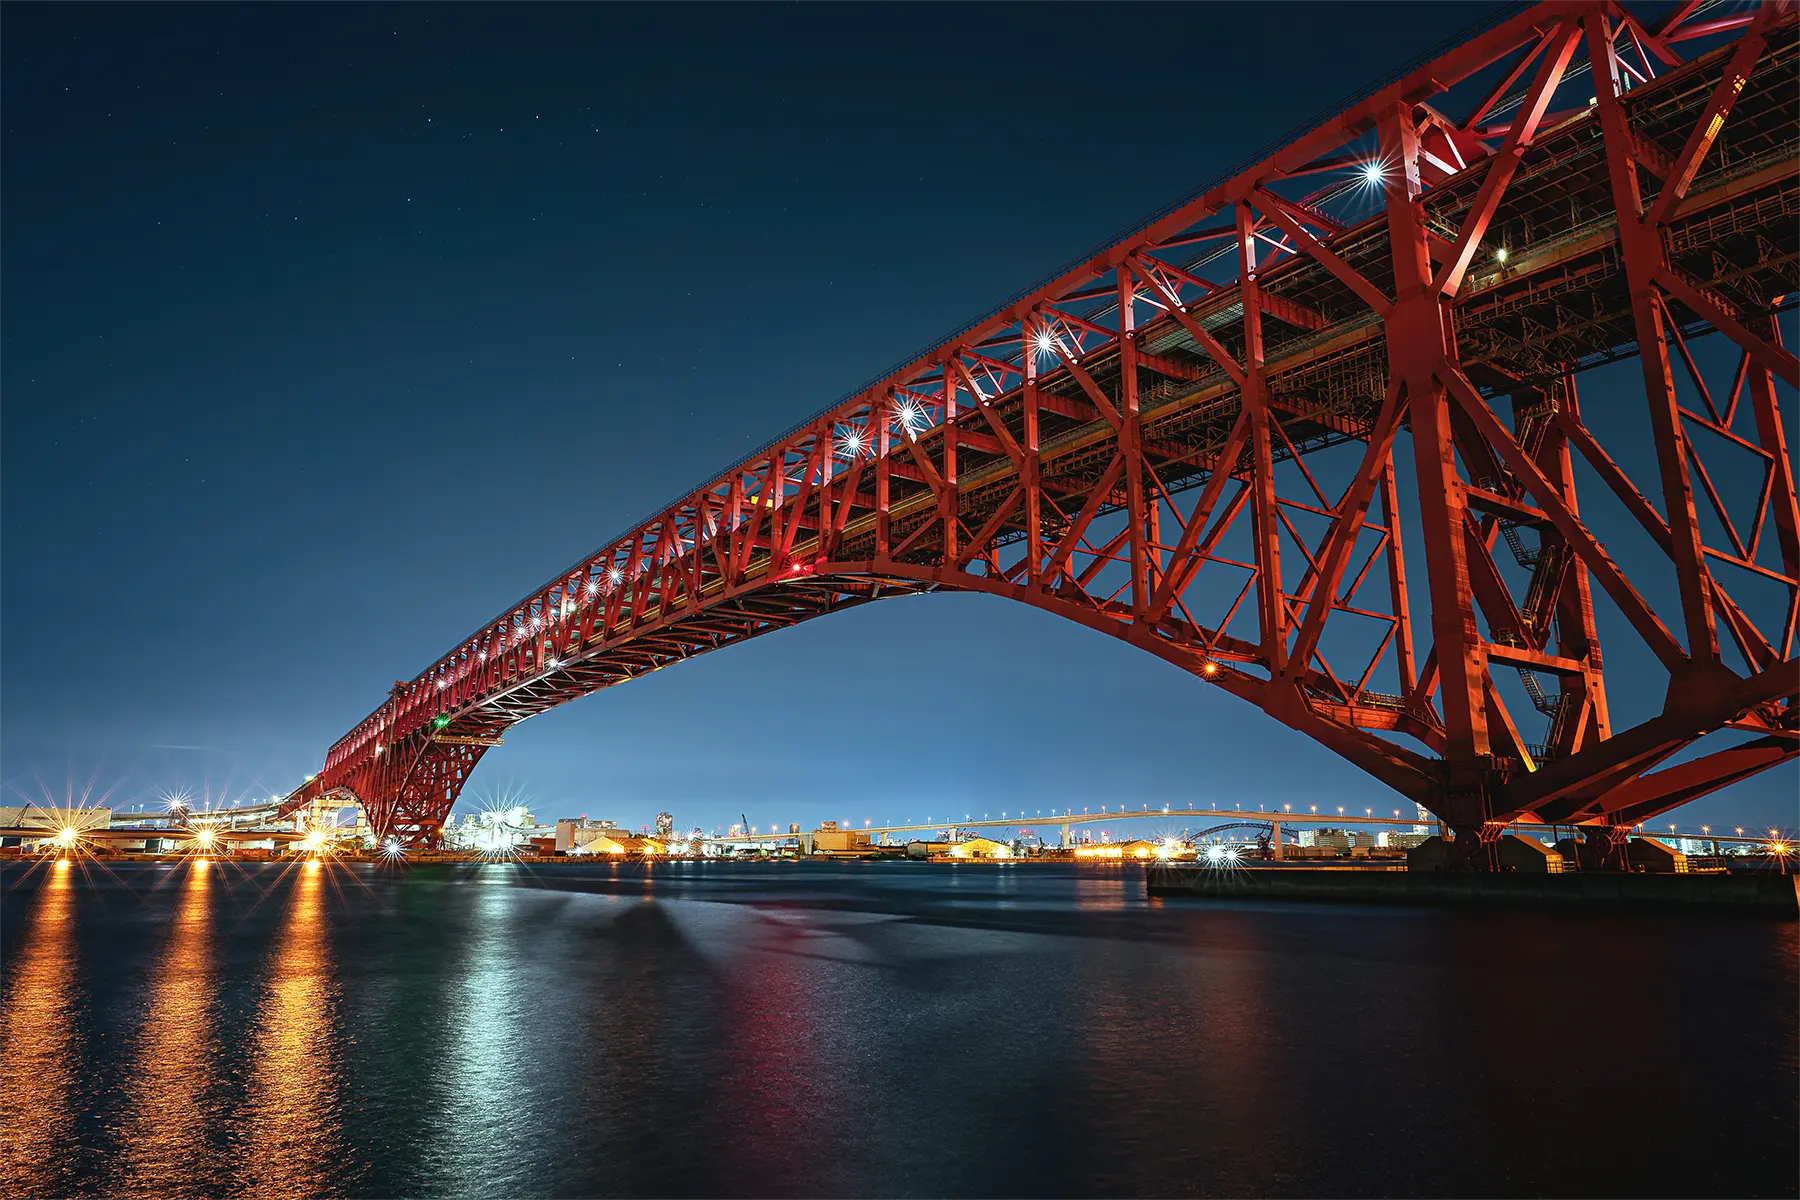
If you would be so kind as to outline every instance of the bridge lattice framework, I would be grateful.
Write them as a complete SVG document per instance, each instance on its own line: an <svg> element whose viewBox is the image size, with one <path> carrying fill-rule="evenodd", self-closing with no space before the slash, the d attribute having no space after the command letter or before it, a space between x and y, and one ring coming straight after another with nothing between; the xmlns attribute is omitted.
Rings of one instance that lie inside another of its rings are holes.
<svg viewBox="0 0 1800 1200"><path fill-rule="evenodd" d="M546 709L720 647L874 599L948 589L1033 604L1157 655L1317 741L1450 824L1473 867L1508 820L1587 824L1603 861L1632 824L1795 757L1800 523L1787 430L1800 373L1779 327L1797 292L1796 14L1791 1L1743 9L1688 2L1647 23L1621 4L1545 2L1502 16L1026 290L653 514L483 625L357 724L288 805L338 790L359 797L380 834L431 842L481 757L512 724ZM1588 368L1636 356L1653 465L1635 474L1584 413L1578 383ZM1615 639L1667 678L1661 712L1625 729L1610 718L1594 590L1622 617ZM1635 536L1647 549L1627 567L1607 546ZM1079 712L1045 703L1045 722L1079 722Z"/></svg>

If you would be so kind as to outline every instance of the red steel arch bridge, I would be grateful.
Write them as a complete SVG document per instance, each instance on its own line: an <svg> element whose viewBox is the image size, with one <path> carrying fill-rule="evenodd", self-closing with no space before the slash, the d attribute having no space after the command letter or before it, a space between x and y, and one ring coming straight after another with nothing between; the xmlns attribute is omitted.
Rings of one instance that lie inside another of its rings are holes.
<svg viewBox="0 0 1800 1200"><path fill-rule="evenodd" d="M1304 733L1448 822L1473 868L1508 820L1585 824L1602 860L1635 822L1792 759L1800 748L1800 666L1795 656L1800 527L1789 433L1800 377L1781 327L1800 290L1796 7L1688 0L1643 16L1618 2L1544 3L1505 11L895 367L625 531L478 628L356 724L283 809L352 794L381 835L430 843L484 752L522 718L707 651L873 599L956 588L1014 599L1124 639ZM1610 658L1640 656L1667 692L1656 715L1624 728L1611 718L1595 607L1607 612ZM1585 371L1635 357L1628 412L1584 411ZM1601 436L1622 422L1650 447L1636 463Z"/></svg>

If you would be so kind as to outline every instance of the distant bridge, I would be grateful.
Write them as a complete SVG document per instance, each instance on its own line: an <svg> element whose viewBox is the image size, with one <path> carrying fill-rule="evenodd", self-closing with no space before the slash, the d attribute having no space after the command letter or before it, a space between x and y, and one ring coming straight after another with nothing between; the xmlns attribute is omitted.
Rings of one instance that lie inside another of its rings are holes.
<svg viewBox="0 0 1800 1200"><path fill-rule="evenodd" d="M1366 809L1322 812L1260 809L1184 808L1166 806L1093 812L1043 812L1003 814L1000 818L987 817L893 824L840 825L841 829L875 838L898 834L942 834L950 831L1059 828L1063 845L1071 843L1070 831L1079 826L1109 825L1119 821L1159 820L1166 823L1191 819L1215 821L1225 825L1268 824L1276 827L1291 826L1410 828L1423 824L1416 816L1375 816ZM816 830L782 832L773 827L767 832L736 832L705 837L704 841L730 845L772 846L798 840L809 843ZM1503 829L1540 836L1570 832L1574 827L1564 822L1555 826L1533 821L1515 821ZM1772 840L1768 837L1715 835L1709 832L1666 835L1729 843L1764 844ZM1659 836L1655 830L1643 830L1647 836Z"/></svg>
<svg viewBox="0 0 1800 1200"><path fill-rule="evenodd" d="M1800 514L1788 437L1800 367L1777 325L1800 292L1795 6L1680 2L1653 20L1613 1L1555 2L1508 11L1013 297L677 498L487 621L390 696L330 749L319 775L286 798L289 811L334 794L358 798L379 835L431 843L477 763L511 725L557 705L750 637L886 597L956 589L1009 598L1118 637L1265 711L1443 818L1470 867L1492 863L1491 839L1511 820L1588 824L1596 862L1616 862L1626 828L1800 753L1796 616L1800 609ZM1635 479L1586 422L1576 380L1586 369L1634 356L1657 468ZM1613 725L1593 601L1596 586L1623 616L1628 650L1660 673L1662 712L1628 729ZM1085 700L1019 696L1050 732L1080 728ZM1655 560L1621 565L1608 540L1640 537ZM1577 503L1577 464L1582 472L1617 504ZM1716 331L1731 355L1721 367L1694 340ZM1423 567L1403 554L1407 525L1425 549ZM1651 605L1658 573L1679 602Z"/></svg>

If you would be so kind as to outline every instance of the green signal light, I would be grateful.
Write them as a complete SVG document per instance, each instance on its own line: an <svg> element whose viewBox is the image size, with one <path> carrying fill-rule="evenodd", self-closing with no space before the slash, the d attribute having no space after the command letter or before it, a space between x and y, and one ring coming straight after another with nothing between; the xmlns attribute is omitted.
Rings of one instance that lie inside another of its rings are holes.
<svg viewBox="0 0 1800 1200"><path fill-rule="evenodd" d="M450 717L447 715L441 715L435 720L436 727L441 729L450 723Z"/></svg>

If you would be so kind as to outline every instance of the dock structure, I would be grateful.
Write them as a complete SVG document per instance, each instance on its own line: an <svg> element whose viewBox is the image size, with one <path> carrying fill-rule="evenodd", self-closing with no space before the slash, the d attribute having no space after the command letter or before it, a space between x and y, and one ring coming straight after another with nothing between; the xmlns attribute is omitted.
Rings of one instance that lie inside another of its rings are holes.
<svg viewBox="0 0 1800 1200"><path fill-rule="evenodd" d="M1652 911L1660 910L1800 916L1800 876L1769 871L1714 874L1587 872L1546 873L1411 871L1403 865L1327 867L1262 866L1221 869L1204 865L1155 865L1146 867L1146 886L1149 896L1352 903Z"/></svg>

